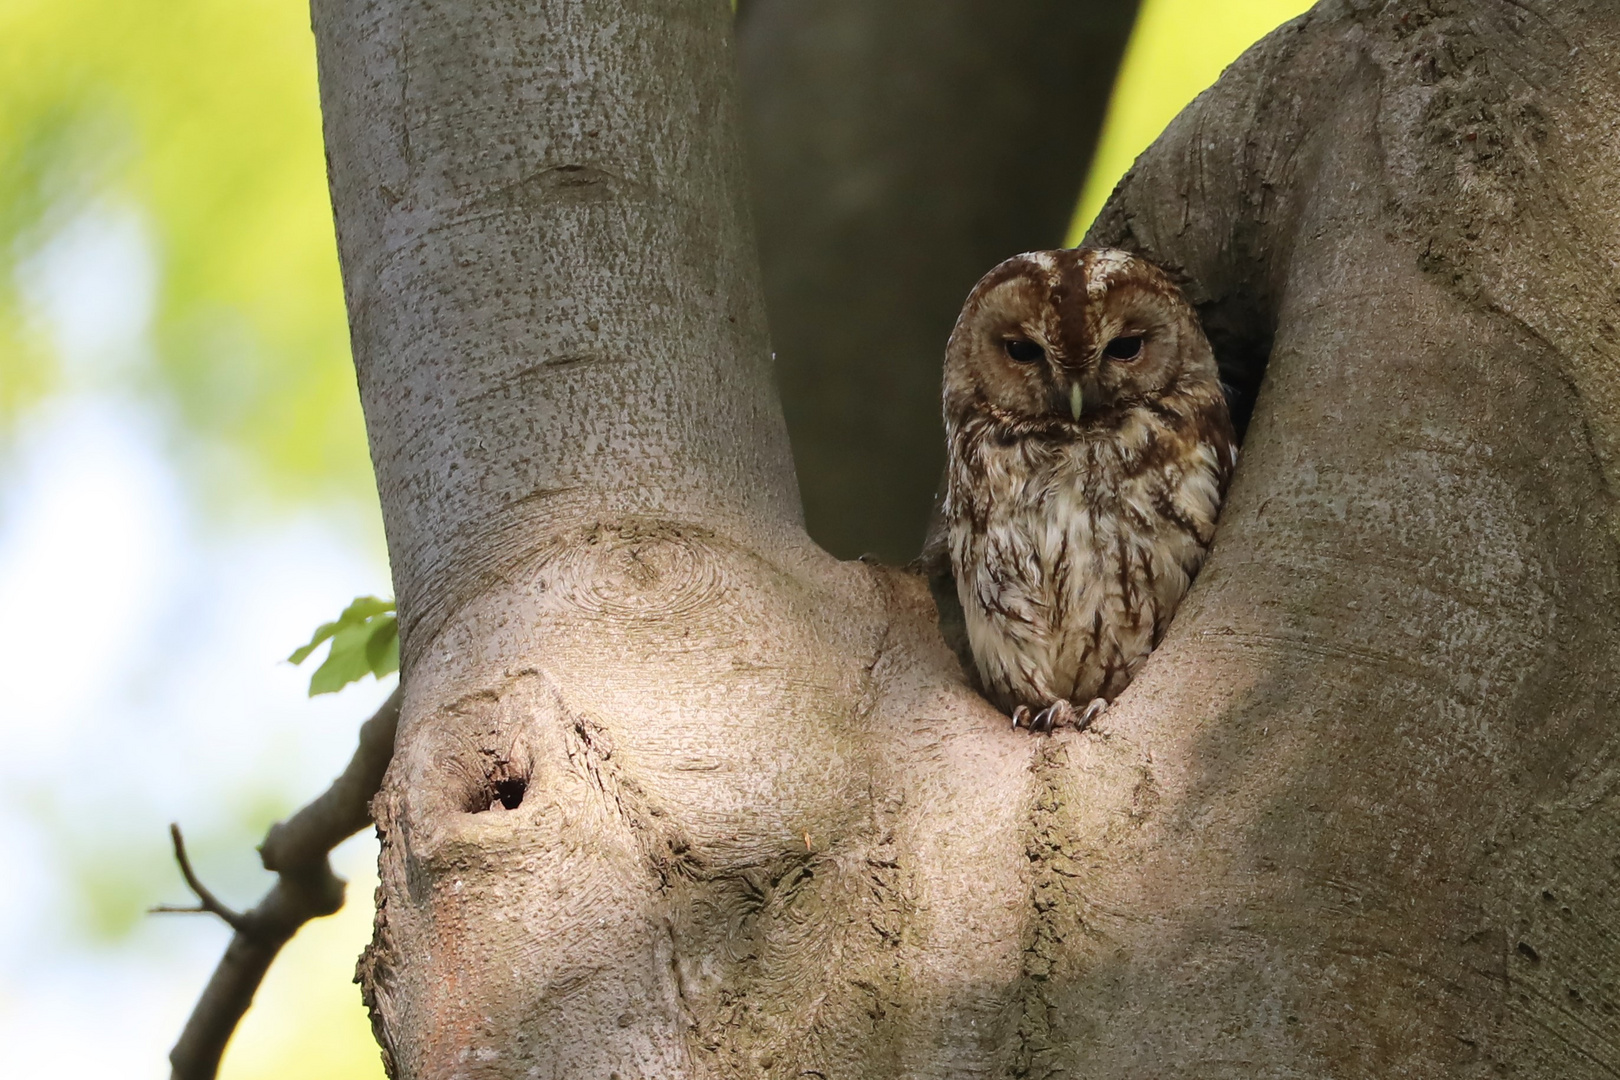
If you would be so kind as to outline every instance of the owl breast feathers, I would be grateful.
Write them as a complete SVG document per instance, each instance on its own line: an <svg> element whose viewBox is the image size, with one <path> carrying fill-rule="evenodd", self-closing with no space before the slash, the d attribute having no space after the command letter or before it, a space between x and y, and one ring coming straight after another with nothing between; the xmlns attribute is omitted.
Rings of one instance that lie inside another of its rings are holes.
<svg viewBox="0 0 1620 1080"><path fill-rule="evenodd" d="M1070 249L1019 255L992 269L972 290L946 347L943 398L948 448L946 515L952 564L972 651L985 691L997 705L1037 729L1077 720L1073 705L1087 706L1080 726L1126 687L1161 637L1208 551L1237 448L1211 348L1190 305L1158 267L1120 250Z"/></svg>

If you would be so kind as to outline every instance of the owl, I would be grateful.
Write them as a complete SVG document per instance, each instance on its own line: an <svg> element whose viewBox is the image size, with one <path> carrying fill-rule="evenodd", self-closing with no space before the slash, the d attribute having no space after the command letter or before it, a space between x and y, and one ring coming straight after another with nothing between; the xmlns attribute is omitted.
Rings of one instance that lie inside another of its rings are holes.
<svg viewBox="0 0 1620 1080"><path fill-rule="evenodd" d="M1194 311L1161 269L1123 250L1082 248L1022 254L995 266L971 291L948 342L942 379L948 467L943 509L954 576L975 664L987 695L1020 726L1043 732L1068 723L1082 729L1126 687L1162 636L1207 553L1238 450L1213 354Z"/></svg>

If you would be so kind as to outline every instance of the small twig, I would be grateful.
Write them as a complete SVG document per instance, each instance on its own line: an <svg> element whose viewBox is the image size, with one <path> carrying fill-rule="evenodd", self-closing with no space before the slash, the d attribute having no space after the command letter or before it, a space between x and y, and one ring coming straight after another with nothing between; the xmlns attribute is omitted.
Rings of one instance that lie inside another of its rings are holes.
<svg viewBox="0 0 1620 1080"><path fill-rule="evenodd" d="M220 902L209 889L204 886L193 870L186 851L182 833L178 824L171 823L170 828L175 857L187 885L198 898L198 907L182 907L167 905L159 905L149 909L150 913L208 913L216 915L238 932L247 932L243 916Z"/></svg>
<svg viewBox="0 0 1620 1080"><path fill-rule="evenodd" d="M285 821L271 827L260 850L264 866L278 874L278 881L253 909L239 913L227 908L199 881L190 864L178 826L171 826L176 859L188 885L199 899L198 908L161 907L153 910L214 913L236 931L171 1053L171 1080L214 1080L226 1046L278 952L306 921L338 911L344 902L344 882L332 872L328 856L333 847L371 822L369 804L391 759L402 694L398 688L360 730L360 744L346 769L326 792Z"/></svg>

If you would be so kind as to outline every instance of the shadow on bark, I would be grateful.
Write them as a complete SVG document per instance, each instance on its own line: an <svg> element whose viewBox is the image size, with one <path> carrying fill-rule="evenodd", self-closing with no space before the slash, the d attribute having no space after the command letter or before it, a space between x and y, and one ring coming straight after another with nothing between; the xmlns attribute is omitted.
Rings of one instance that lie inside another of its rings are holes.
<svg viewBox="0 0 1620 1080"><path fill-rule="evenodd" d="M777 371L810 535L841 559L872 553L895 565L913 558L920 547L944 459L939 393L943 346L968 289L989 267L1017 252L1060 246L1068 229L1137 5L1133 0L1042 0L1013 4L972 0L753 0L740 12L739 51L756 220Z"/></svg>
<svg viewBox="0 0 1620 1080"><path fill-rule="evenodd" d="M1616 250L1612 216L1581 194L1613 184L1614 157L1585 152L1588 119L1615 99L1613 73L1570 42L1606 57L1620 28L1607 5L1327 4L1259 46L1143 156L1088 239L1135 248L1181 269L1205 305L1275 312L1272 356L1213 556L1139 692L1162 695L1149 712L1137 697L1112 726L1164 761L1130 898L1088 917L1085 889L1054 909L1116 954L1098 965L1078 949L1054 1013L1081 1030L1076 1062L1099 1075L1132 1076L1143 1061L1200 1075L1611 1075L1620 1064L1614 891L1619 743L1612 725L1620 644L1612 482L1614 339L1603 329L1613 273L1590 274L1593 252ZM1170 924L1141 919L1155 896L1183 898ZM1273 338L1273 325L1235 320L1228 332L1255 342ZM1164 687L1167 671L1193 687Z"/></svg>

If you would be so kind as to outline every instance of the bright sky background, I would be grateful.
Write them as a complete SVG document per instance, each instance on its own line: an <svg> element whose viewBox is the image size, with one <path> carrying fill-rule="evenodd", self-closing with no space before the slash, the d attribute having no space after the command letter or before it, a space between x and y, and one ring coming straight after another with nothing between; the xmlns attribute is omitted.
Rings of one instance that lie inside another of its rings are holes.
<svg viewBox="0 0 1620 1080"><path fill-rule="evenodd" d="M1312 7L1310 0L1143 0L1121 67L1090 174L1084 186L1068 243L1077 245L1116 184L1137 157L1185 105L1216 80L1227 65L1274 28Z"/></svg>
<svg viewBox="0 0 1620 1080"><path fill-rule="evenodd" d="M141 915L149 904L189 900L167 852L166 823L185 826L200 873L231 903L252 904L268 885L253 849L267 825L320 791L350 756L357 726L389 689L371 682L312 702L303 695L308 673L279 661L355 595L389 591L346 340L323 169L305 0L0 0L0 741L0 866L0 1077L56 1076L69 1046L75 1075L161 1080L166 1053L225 943L226 929L207 918ZM337 852L353 901L342 914L309 926L278 963L225 1060L226 1079L370 1080L382 1074L351 972L369 932L375 843L362 836ZM1248 44L1308 5L1297 0L1145 0L1076 221L1076 238L1135 155Z"/></svg>

